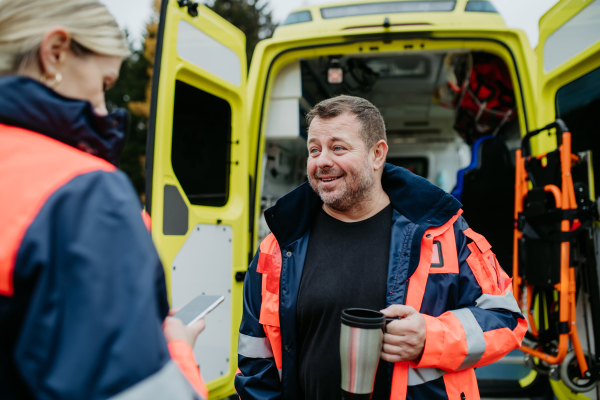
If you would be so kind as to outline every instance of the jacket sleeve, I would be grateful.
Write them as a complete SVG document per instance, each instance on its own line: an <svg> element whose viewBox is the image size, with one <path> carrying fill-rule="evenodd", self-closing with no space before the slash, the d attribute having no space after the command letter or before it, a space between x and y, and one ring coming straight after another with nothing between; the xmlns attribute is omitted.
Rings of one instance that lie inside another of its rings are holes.
<svg viewBox="0 0 600 400"><path fill-rule="evenodd" d="M460 216L453 226L457 246L459 269L458 307L454 310L448 311L437 317L422 314L426 321L427 330L424 351L420 360L411 363L412 368L437 368L449 371L457 371L486 365L494 362L520 346L527 329L527 324L513 296L511 280L502 269L491 251L491 247L485 238L469 229L465 219Z"/></svg>
<svg viewBox="0 0 600 400"><path fill-rule="evenodd" d="M27 231L18 254L14 274L15 286L30 294L14 355L20 374L36 399L105 399L117 396L121 399L135 399L146 393L163 395L170 399L191 399L194 394L193 388L171 359L162 329L162 322L168 311L164 273L157 253L140 214L140 203L124 173L96 171L75 177L50 196Z"/></svg>
<svg viewBox="0 0 600 400"><path fill-rule="evenodd" d="M239 333L238 352L238 372L235 377L235 388L241 400L275 400L281 398L281 387L280 376L276 364L271 346L263 327L259 321L262 301L262 275L256 271L261 250L258 250L247 271L244 283L243 315Z"/></svg>

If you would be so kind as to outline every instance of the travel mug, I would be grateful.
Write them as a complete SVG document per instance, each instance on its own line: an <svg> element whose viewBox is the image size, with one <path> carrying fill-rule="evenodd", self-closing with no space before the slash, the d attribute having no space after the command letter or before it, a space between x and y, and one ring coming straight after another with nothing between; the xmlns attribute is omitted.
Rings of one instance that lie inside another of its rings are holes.
<svg viewBox="0 0 600 400"><path fill-rule="evenodd" d="M371 399L377 369L383 342L383 334L386 322L386 317L378 311L356 308L342 309L341 322L340 351L342 378L341 387L342 399L347 400L366 400Z"/></svg>

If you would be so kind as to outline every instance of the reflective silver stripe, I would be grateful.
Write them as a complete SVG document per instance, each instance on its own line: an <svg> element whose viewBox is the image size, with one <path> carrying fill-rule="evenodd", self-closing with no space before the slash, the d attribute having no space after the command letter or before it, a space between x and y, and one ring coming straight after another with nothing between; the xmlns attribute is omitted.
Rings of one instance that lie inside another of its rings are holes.
<svg viewBox="0 0 600 400"><path fill-rule="evenodd" d="M440 378L446 372L442 370L435 368L420 368L414 369L409 366L408 373L408 386L416 386Z"/></svg>
<svg viewBox="0 0 600 400"><path fill-rule="evenodd" d="M459 320L465 332L468 349L468 353L461 365L457 370L462 370L470 368L480 360L485 350L485 341L481 327L470 310L466 308L455 310L451 311Z"/></svg>
<svg viewBox="0 0 600 400"><path fill-rule="evenodd" d="M279 376L281 382L282 380L282 369L278 369L278 372Z"/></svg>
<svg viewBox="0 0 600 400"><path fill-rule="evenodd" d="M494 295L484 294L479 297L475 302L475 306L482 309L504 309L516 313L521 313L521 312L512 292L508 290L503 296L499 295Z"/></svg>
<svg viewBox="0 0 600 400"><path fill-rule="evenodd" d="M173 361L169 361L162 369L137 384L115 396L110 398L112 400L150 400L154 399L185 400L189 400L198 396L190 384L180 371Z"/></svg>
<svg viewBox="0 0 600 400"><path fill-rule="evenodd" d="M268 358L273 357L272 349L268 338L262 338L254 337L246 335L239 333L238 346L238 354L250 358Z"/></svg>

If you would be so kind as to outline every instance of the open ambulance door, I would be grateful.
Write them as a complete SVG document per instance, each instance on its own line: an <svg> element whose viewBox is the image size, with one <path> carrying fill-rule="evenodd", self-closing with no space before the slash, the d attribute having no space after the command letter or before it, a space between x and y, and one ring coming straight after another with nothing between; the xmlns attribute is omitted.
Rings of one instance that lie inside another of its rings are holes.
<svg viewBox="0 0 600 400"><path fill-rule="evenodd" d="M194 351L212 398L222 398L234 393L233 380L237 366L237 335L242 312L243 273L247 268L248 240L248 176L245 97L247 65L244 33L207 8L192 1L162 0L153 76L146 167L146 208L152 219L152 235L164 265L168 292L172 308L180 308L198 295L224 295L226 300L206 317L206 329L198 338Z"/></svg>
<svg viewBox="0 0 600 400"><path fill-rule="evenodd" d="M600 0L561 0L540 19L540 37L536 52L538 56L537 78L539 91L537 123L538 127L542 127L559 118L565 122L572 135L572 149L574 153L591 150L592 154L588 183L590 200L595 200L594 187L598 188L600 174L597 170L600 165ZM578 293L580 293L579 285L582 280L589 281L589 302L581 301L583 297L578 294L577 305L577 326L583 349L591 355L596 366L592 370L597 379L600 379L598 368L600 357L600 340L593 340L600 337L600 297L596 262L589 269L595 273L587 279L578 279ZM587 397L597 399L597 389L578 394L573 392L561 381L551 380L553 390L559 399L579 399ZM538 135L539 141L532 143L534 154L549 151L556 147L556 136ZM587 321L584 316L583 303L587 303ZM590 258L594 258L594 252L592 248ZM600 237L596 228L596 238ZM569 361L568 355L563 364ZM595 248L599 249L597 241Z"/></svg>

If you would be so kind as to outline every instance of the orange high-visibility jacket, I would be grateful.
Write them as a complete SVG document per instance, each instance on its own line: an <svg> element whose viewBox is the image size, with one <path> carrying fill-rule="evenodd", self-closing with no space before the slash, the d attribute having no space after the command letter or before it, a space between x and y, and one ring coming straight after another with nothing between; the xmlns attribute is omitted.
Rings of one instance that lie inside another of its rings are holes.
<svg viewBox="0 0 600 400"><path fill-rule="evenodd" d="M105 399L119 395L119 399L156 398L190 400L197 397L207 398L207 390L201 377L190 345L183 341L166 342L161 325L169 309L163 268L141 216L139 201L127 177L115 167L124 134L124 120L114 116L96 117L89 102L65 98L38 82L24 77L6 76L0 80L0 399Z"/></svg>
<svg viewBox="0 0 600 400"><path fill-rule="evenodd" d="M466 400L480 399L473 368L492 363L520 345L528 327L511 292L511 280L501 268L486 239L468 228L457 200L425 180L404 169L386 164L382 180L383 186L394 207L387 281L387 304L406 304L420 311L426 320L427 333L423 355L418 361L395 363L391 377L391 400L439 399ZM234 382L241 399L298 399L296 320L296 302L308 245L309 229L312 217L323 203L306 183L279 200L276 205L264 213L272 233L262 243L247 272L244 288L244 310L239 339L239 371ZM338 286L344 282L330 282Z"/></svg>

